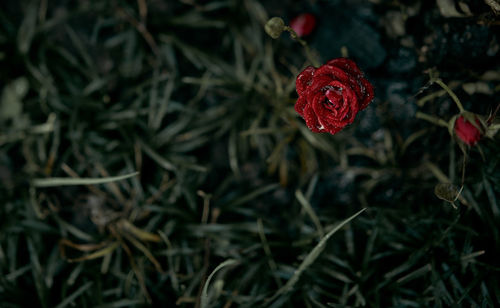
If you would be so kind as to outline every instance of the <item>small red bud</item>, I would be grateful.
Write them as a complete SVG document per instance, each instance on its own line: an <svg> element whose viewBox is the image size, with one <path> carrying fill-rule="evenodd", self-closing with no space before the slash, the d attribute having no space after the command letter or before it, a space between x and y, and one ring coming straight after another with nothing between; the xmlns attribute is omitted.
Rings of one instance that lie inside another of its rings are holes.
<svg viewBox="0 0 500 308"><path fill-rule="evenodd" d="M480 139L482 136L482 132L474 125L467 120L463 116L459 116L455 122L454 131L458 138L468 145L471 146L475 145ZM480 122L476 117L476 123L480 128Z"/></svg>
<svg viewBox="0 0 500 308"><path fill-rule="evenodd" d="M312 33L316 26L316 17L313 15L309 13L305 13L297 16L290 22L290 26L296 33L299 37L307 36L308 35Z"/></svg>

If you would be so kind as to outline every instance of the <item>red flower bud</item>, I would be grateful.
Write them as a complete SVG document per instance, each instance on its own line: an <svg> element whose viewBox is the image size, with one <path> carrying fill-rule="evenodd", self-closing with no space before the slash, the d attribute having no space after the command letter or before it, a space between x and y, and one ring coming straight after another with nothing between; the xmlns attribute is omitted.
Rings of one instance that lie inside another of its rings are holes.
<svg viewBox="0 0 500 308"><path fill-rule="evenodd" d="M307 35L311 34L314 29L316 25L316 20L315 16L309 13L305 13L297 16L290 22L290 26L296 33L299 37L307 36Z"/></svg>
<svg viewBox="0 0 500 308"><path fill-rule="evenodd" d="M476 116L475 121L478 127L474 125L462 116L460 116L456 119L454 129L455 133L459 139L469 146L473 146L480 140L482 136L482 132L478 129L481 125Z"/></svg>
<svg viewBox="0 0 500 308"><path fill-rule="evenodd" d="M296 90L299 96L294 109L304 118L309 129L314 132L326 132L334 134L341 130L347 125L353 122L357 113L368 106L374 96L373 86L365 79L363 74L352 60L344 58L338 58L329 61L317 69L310 66L303 70L296 78Z"/></svg>

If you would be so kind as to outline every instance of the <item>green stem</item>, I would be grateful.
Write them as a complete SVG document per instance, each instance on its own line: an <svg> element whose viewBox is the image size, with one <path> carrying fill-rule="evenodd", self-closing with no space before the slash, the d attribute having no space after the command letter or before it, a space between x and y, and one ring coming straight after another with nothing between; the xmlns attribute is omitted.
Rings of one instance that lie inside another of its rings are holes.
<svg viewBox="0 0 500 308"><path fill-rule="evenodd" d="M285 25L284 30L289 32L291 37L299 43L305 48L306 56L311 63L312 63L314 67L318 67L321 65L320 64L316 59L308 45L306 41L301 39L297 34L291 27Z"/></svg>
<svg viewBox="0 0 500 308"><path fill-rule="evenodd" d="M433 80L433 81L442 87L450 96L456 104L460 111L460 113L464 113L465 111L464 107L463 106L458 98L455 94L440 78L437 78Z"/></svg>
<svg viewBox="0 0 500 308"><path fill-rule="evenodd" d="M439 126L447 127L448 129L448 123L442 119L420 112L417 112L416 114L416 118L425 120Z"/></svg>

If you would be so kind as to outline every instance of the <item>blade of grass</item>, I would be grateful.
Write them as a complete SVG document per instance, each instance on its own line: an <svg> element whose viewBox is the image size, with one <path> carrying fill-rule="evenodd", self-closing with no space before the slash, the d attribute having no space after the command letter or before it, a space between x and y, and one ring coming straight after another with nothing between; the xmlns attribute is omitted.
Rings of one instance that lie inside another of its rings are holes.
<svg viewBox="0 0 500 308"><path fill-rule="evenodd" d="M84 267L84 263L79 263L72 271L69 275L67 281L66 281L69 286L73 285L76 281L79 276L82 272Z"/></svg>
<svg viewBox="0 0 500 308"><path fill-rule="evenodd" d="M238 161L237 137L236 131L237 130L233 129L230 134L228 145L228 148L229 162L232 172L234 173L237 178L241 177L241 174Z"/></svg>
<svg viewBox="0 0 500 308"><path fill-rule="evenodd" d="M257 221L258 228L259 234L262 244L263 249L267 257L269 266L273 274L274 279L278 287L282 287L282 283L280 279L276 273L277 273L278 268L275 261L274 261L270 247L264 232L264 228L263 223L261 218L260 217Z"/></svg>
<svg viewBox="0 0 500 308"><path fill-rule="evenodd" d="M93 237L90 235L82 231L71 224L65 221L57 215L53 215L54 220L59 224L60 228L63 233L63 236L66 236L66 232L71 234L77 238L83 241L92 241Z"/></svg>
<svg viewBox="0 0 500 308"><path fill-rule="evenodd" d="M147 289L146 284L144 272L140 270L140 269L136 262L132 252L120 234L112 224L109 228L110 232L118 239L119 244L127 256L130 264L131 270L129 274L130 279L135 275L143 295L146 299L149 304L151 304L152 300L150 295Z"/></svg>
<svg viewBox="0 0 500 308"><path fill-rule="evenodd" d="M130 243L138 249L151 261L158 272L163 273L164 273L164 271L161 266L159 262L147 248L139 241L125 232L123 235Z"/></svg>
<svg viewBox="0 0 500 308"><path fill-rule="evenodd" d="M305 211L310 217L316 227L316 228L321 239L324 235L324 230L319 219L311 205L304 195L300 190L296 190L295 195L295 196Z"/></svg>
<svg viewBox="0 0 500 308"><path fill-rule="evenodd" d="M53 287L54 278L59 268L61 267L63 260L61 260L57 246L53 246L52 250L45 266L45 283L49 289Z"/></svg>
<svg viewBox="0 0 500 308"><path fill-rule="evenodd" d="M23 275L31 269L31 267L28 263L28 265L21 267L9 273L4 276L7 281L14 281L19 277Z"/></svg>
<svg viewBox="0 0 500 308"><path fill-rule="evenodd" d="M148 156L153 160L161 167L168 171L174 171L176 170L176 166L174 166L171 162L166 160L166 159L140 140L138 140L142 148L146 154Z"/></svg>
<svg viewBox="0 0 500 308"><path fill-rule="evenodd" d="M251 192L246 195L240 197L235 200L224 206L224 208L230 208L235 207L242 204L254 199L261 195L273 190L279 187L279 183L274 183L267 186L262 187Z"/></svg>
<svg viewBox="0 0 500 308"><path fill-rule="evenodd" d="M238 263L238 261L233 259L230 259L223 262L216 267L208 277L206 281L202 290L200 305L201 308L205 308L209 305L208 287L214 275L220 270L225 267L233 265L237 263Z"/></svg>
<svg viewBox="0 0 500 308"><path fill-rule="evenodd" d="M73 301L82 294L88 289L92 286L93 282L91 281L88 282L76 290L74 293L70 295L66 298L58 305L54 308L61 308L65 307L69 305L73 306L74 305Z"/></svg>
<svg viewBox="0 0 500 308"><path fill-rule="evenodd" d="M85 64L86 68L83 67L83 65L80 65L80 69L82 72L90 77L96 77L95 68L94 62L92 58L88 52L88 49L78 34L70 26L66 26L65 29L69 39L76 50L83 60ZM92 69L91 73L85 70L87 69Z"/></svg>
<svg viewBox="0 0 500 308"><path fill-rule="evenodd" d="M139 172L135 172L128 174L119 176L115 176L102 178L59 178L59 177L40 179L34 179L32 183L34 187L50 187L63 186L86 185L93 185L113 182L122 180L130 178L135 176L139 174Z"/></svg>
<svg viewBox="0 0 500 308"><path fill-rule="evenodd" d="M115 242L95 252L78 258L68 259L68 262L79 262L81 261L94 259L105 256L106 255L113 252L119 245L119 242Z"/></svg>
<svg viewBox="0 0 500 308"><path fill-rule="evenodd" d="M495 218L496 219L500 218L500 209L496 201L496 199L494 191L490 183L483 174L483 183L486 194L490 203L492 213Z"/></svg>
<svg viewBox="0 0 500 308"><path fill-rule="evenodd" d="M422 267L417 269L406 275L398 279L397 282L399 284L403 284L407 282L417 278L431 271L432 269L431 265L429 264L427 264Z"/></svg>
<svg viewBox="0 0 500 308"><path fill-rule="evenodd" d="M144 304L143 301L139 300L127 299L122 299L114 302L102 305L97 306L96 308L110 308L129 307L136 307L141 304Z"/></svg>
<svg viewBox="0 0 500 308"><path fill-rule="evenodd" d="M168 271L173 289L177 292L179 291L179 280L175 271L174 262L173 258L171 254L167 254L168 267ZM160 230L158 232L165 243L167 247L167 252L172 252L173 248L171 243L166 234Z"/></svg>
<svg viewBox="0 0 500 308"><path fill-rule="evenodd" d="M31 2L31 4L27 7L24 18L19 28L17 40L18 46L19 51L23 54L27 54L29 50L34 36L36 31L37 7L36 2Z"/></svg>
<svg viewBox="0 0 500 308"><path fill-rule="evenodd" d="M156 109L158 97L159 70L155 69L153 73L152 81L152 85L149 92L148 121L148 126L153 128L154 130L153 122L154 122L157 111Z"/></svg>
<svg viewBox="0 0 500 308"><path fill-rule="evenodd" d="M123 219L119 221L119 223L120 227L129 232L142 241L160 242L161 240L160 236L157 235L138 228L127 220Z"/></svg>
<svg viewBox="0 0 500 308"><path fill-rule="evenodd" d="M47 293L46 295L47 288L44 282L42 271L42 267L40 261L38 257L39 253L36 249L32 239L28 237L27 242L28 250L30 258L33 277L36 289L39 297L40 303L43 308L47 307Z"/></svg>
<svg viewBox="0 0 500 308"><path fill-rule="evenodd" d="M156 116L152 122L151 125L154 130L158 130L160 127L163 119L167 112L168 107L170 99L172 95L174 88L174 79L175 78L172 77L168 78L165 86L164 87L163 97L159 98L158 108L157 106Z"/></svg>
<svg viewBox="0 0 500 308"><path fill-rule="evenodd" d="M339 224L325 235L313 249L309 253L299 266L292 276L283 287L278 290L268 301L269 302L273 301L283 294L290 292L298 281L301 275L310 265L314 263L324 249L328 240L333 235L344 226L366 210L366 208L359 211Z"/></svg>

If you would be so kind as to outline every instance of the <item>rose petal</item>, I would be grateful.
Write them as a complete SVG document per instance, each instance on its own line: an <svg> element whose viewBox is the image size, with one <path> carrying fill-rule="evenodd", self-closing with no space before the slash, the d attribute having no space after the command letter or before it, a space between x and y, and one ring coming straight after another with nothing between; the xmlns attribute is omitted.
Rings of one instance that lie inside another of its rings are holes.
<svg viewBox="0 0 500 308"><path fill-rule="evenodd" d="M343 97L344 99L344 103L345 105L349 105L349 109L348 113L346 113L342 119L344 121L348 124L351 124L354 120L359 110L359 105L358 98L354 91L350 88L345 88Z"/></svg>
<svg viewBox="0 0 500 308"><path fill-rule="evenodd" d="M328 132L333 134L339 131L344 127L354 121L355 117L360 110L366 108L372 100L374 96L373 86L366 80L356 64L351 60L344 58L340 58L329 61L324 65L316 69L309 67L304 70L297 78L296 84L299 97L295 105L295 109L305 120L308 127L314 132Z"/></svg>
<svg viewBox="0 0 500 308"><path fill-rule="evenodd" d="M306 124L311 131L316 132L321 132L320 127L317 116L313 109L311 105L309 103L304 109L304 113L303 117L306 122Z"/></svg>
<svg viewBox="0 0 500 308"><path fill-rule="evenodd" d="M327 125L325 128L327 132L333 135L334 134L335 134L343 129L345 127L338 127Z"/></svg>
<svg viewBox="0 0 500 308"><path fill-rule="evenodd" d="M332 78L327 76L315 76L313 84L308 88L307 93L307 97L309 98L314 96L319 93L325 95L323 94L327 91L330 86L331 81L332 83Z"/></svg>
<svg viewBox="0 0 500 308"><path fill-rule="evenodd" d="M330 65L335 66L346 72L347 74L352 75L350 85L355 91L360 103L360 108L362 109L366 108L370 101L373 99L374 95L373 86L364 78L364 74L360 70L356 63L349 59L345 58L340 58L331 60L326 64Z"/></svg>
<svg viewBox="0 0 500 308"><path fill-rule="evenodd" d="M296 102L294 107L296 111L299 115L303 116L305 105L306 107L307 101L304 96L299 96L299 97Z"/></svg>
<svg viewBox="0 0 500 308"><path fill-rule="evenodd" d="M326 102L326 107L330 109L334 112L343 104L342 89L338 90L334 88L335 89L330 89L325 92L326 97L330 103Z"/></svg>
<svg viewBox="0 0 500 308"><path fill-rule="evenodd" d="M305 13L297 16L290 22L290 26L296 33L299 37L301 37L309 35L314 29L316 25L316 20L315 16L309 13Z"/></svg>
<svg viewBox="0 0 500 308"><path fill-rule="evenodd" d="M316 70L315 75L316 78L322 77L325 78L325 77L330 78L334 80L338 80L342 82L348 82L351 78L346 72L339 68L334 66L326 65L322 66Z"/></svg>
<svg viewBox="0 0 500 308"><path fill-rule="evenodd" d="M337 58L327 62L326 64L329 65L337 67L346 72L356 77L363 76L363 74L355 62L347 58Z"/></svg>
<svg viewBox="0 0 500 308"><path fill-rule="evenodd" d="M460 139L465 143L470 146L474 145L481 139L482 135L481 131L475 126L470 122L463 117L464 116L460 116L456 119L454 129L455 133L458 137ZM481 124L477 118L475 118L476 124L480 127Z"/></svg>
<svg viewBox="0 0 500 308"><path fill-rule="evenodd" d="M365 109L372 100L373 100L374 96L374 89L371 83L367 80L363 78L360 80L363 96L364 97L360 97L360 110Z"/></svg>
<svg viewBox="0 0 500 308"><path fill-rule="evenodd" d="M325 115L326 120L330 123L337 127L343 127L353 122L356 115L359 110L358 101L356 96L353 90L348 87L343 86L342 97L343 99L341 105L336 114L332 113ZM342 87L343 85L337 82L331 82L337 87Z"/></svg>
<svg viewBox="0 0 500 308"><path fill-rule="evenodd" d="M342 129L345 125L338 121L337 122L337 117L333 115L332 111L326 108L324 101L326 96L319 94L321 95L316 95L310 105L311 105L317 118L318 122L321 128L330 131L338 128Z"/></svg>
<svg viewBox="0 0 500 308"><path fill-rule="evenodd" d="M302 95L303 91L311 84L314 73L316 69L312 66L308 66L300 73L299 74L296 79L296 90L299 96Z"/></svg>

